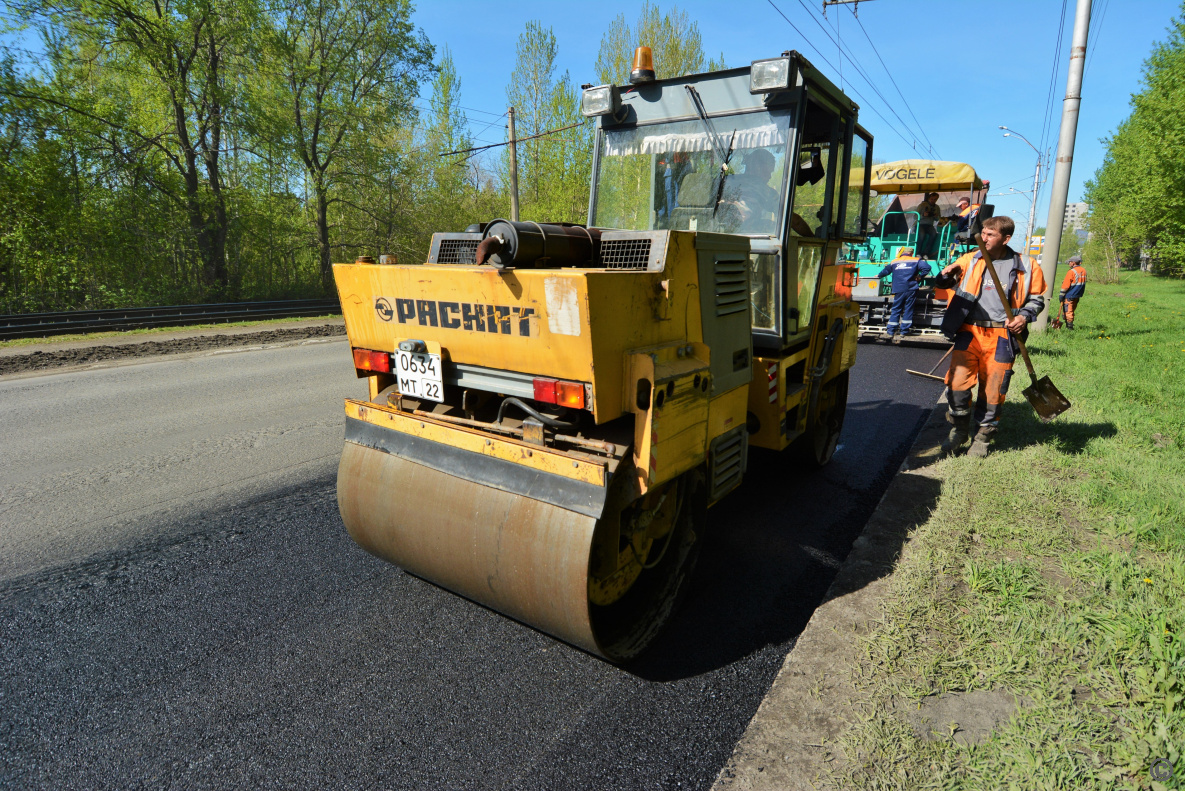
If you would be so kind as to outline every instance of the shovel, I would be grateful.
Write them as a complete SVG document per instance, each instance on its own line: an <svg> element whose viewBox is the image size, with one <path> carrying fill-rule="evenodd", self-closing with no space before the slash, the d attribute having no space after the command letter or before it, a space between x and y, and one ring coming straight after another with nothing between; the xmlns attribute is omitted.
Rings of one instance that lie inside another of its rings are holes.
<svg viewBox="0 0 1185 791"><path fill-rule="evenodd" d="M1032 384L1022 392L1043 422L1048 422L1071 408L1071 403L1056 387L1047 376L1038 379L1024 343L1018 336L1012 335L1018 344ZM977 234L975 238L981 254L985 261L985 267L990 274L1008 320L1013 319L1009 296L999 278L991 259L983 243L981 235Z"/></svg>
<svg viewBox="0 0 1185 791"><path fill-rule="evenodd" d="M1050 327L1055 329L1059 329L1063 326L1063 322L1065 306L1064 300L1059 300L1060 309L1058 316L1051 320Z"/></svg>

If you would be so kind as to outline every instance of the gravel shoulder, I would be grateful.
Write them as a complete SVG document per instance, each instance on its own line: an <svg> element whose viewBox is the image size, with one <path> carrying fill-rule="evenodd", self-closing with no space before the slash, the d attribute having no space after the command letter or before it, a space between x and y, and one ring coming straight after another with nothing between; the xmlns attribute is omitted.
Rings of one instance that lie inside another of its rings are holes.
<svg viewBox="0 0 1185 791"><path fill-rule="evenodd" d="M53 370L93 367L146 357L197 353L227 348L256 346L260 348L296 343L312 339L330 339L346 335L342 318L317 318L287 322L254 323L236 326L204 326L152 332L104 333L97 337L66 340L47 339L41 343L16 345L0 348L0 376L28 375Z"/></svg>

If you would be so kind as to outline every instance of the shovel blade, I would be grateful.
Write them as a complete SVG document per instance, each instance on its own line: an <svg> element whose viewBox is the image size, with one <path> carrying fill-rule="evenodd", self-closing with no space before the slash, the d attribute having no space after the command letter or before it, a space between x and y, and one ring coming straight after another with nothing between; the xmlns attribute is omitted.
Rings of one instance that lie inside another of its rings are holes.
<svg viewBox="0 0 1185 791"><path fill-rule="evenodd" d="M1047 375L1036 381L1022 391L1024 395L1043 422L1049 422L1071 408L1071 403L1056 387L1049 378Z"/></svg>

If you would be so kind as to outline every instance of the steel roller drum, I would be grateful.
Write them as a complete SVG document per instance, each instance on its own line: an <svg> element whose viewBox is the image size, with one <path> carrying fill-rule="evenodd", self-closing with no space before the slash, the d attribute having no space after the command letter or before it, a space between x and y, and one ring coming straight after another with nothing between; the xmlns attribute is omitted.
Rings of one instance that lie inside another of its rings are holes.
<svg viewBox="0 0 1185 791"><path fill-rule="evenodd" d="M690 518L657 572L629 592L619 603L603 608L590 605L588 590L589 560L598 519L562 507L467 480L381 450L346 441L338 471L338 498L341 517L351 537L365 550L414 574L585 650L615 662L632 658L646 647L668 619L693 563L695 536Z"/></svg>

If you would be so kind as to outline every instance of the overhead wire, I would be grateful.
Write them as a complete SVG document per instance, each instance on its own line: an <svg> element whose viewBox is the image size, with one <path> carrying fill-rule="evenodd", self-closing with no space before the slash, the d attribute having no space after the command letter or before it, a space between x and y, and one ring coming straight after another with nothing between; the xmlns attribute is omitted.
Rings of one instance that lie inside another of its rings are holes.
<svg viewBox="0 0 1185 791"><path fill-rule="evenodd" d="M107 61L100 64L89 58L70 57L69 60L77 64L87 64L121 73L144 77L154 77L159 76L149 69L130 67L124 64L117 64ZM0 44L0 50L11 51L38 58L45 58L48 53L8 44ZM470 138L479 142L490 142L479 137L505 116L508 111L503 111ZM426 112L432 112L432 108L421 101L411 101L411 106L418 110ZM454 104L455 108L495 115L489 111ZM274 76L285 76L279 72L255 69ZM482 121L472 122L466 119L466 124L474 126ZM423 147L417 147L409 150L409 153L419 150Z"/></svg>
<svg viewBox="0 0 1185 791"><path fill-rule="evenodd" d="M540 138L564 131L583 125L586 120L582 120L572 124L532 135L498 143L441 153L440 156L446 156L465 153L482 151L493 148L509 145L513 142L518 143Z"/></svg>
<svg viewBox="0 0 1185 791"><path fill-rule="evenodd" d="M857 23L885 72L889 78L910 115L922 133L923 137L930 146L930 150L935 150L925 131L925 128L917 118L912 109L908 101L899 87L880 54L878 49L860 20L853 9L852 13L853 17Z"/></svg>
<svg viewBox="0 0 1185 791"><path fill-rule="evenodd" d="M853 86L849 86L849 90L857 96L865 105L885 123L888 128L901 138L904 143L918 153L916 139L912 142L894 125L887 119ZM811 47L826 64L834 70L839 71L818 47L814 45L801 29L790 20L772 0L766 0L774 9L803 39L806 44Z"/></svg>
<svg viewBox="0 0 1185 791"><path fill-rule="evenodd" d="M848 48L846 52L841 41L835 39L827 28L815 18L814 14L803 0L796 0L816 25L848 60L874 93L896 118L907 132L918 140L924 139L922 135L916 133L904 119L897 113L892 104L884 96L876 84L868 75ZM931 156L936 156L932 146L926 146Z"/></svg>
<svg viewBox="0 0 1185 791"><path fill-rule="evenodd" d="M1041 135L1040 134L1038 150L1043 152L1047 147L1052 115L1052 110L1054 102L1056 78L1060 70L1061 52L1064 39L1065 21L1068 0L1062 0L1062 3L1050 79L1047 91L1046 105Z"/></svg>
<svg viewBox="0 0 1185 791"><path fill-rule="evenodd" d="M918 131L909 127L909 122L905 121L893 106L889 99L885 97L856 57L852 52L851 47L844 47L843 39L839 39L837 34L837 38L833 38L832 42L854 68L858 74L890 111L902 125L909 134L914 135L917 139L930 141L925 136L925 132L918 123ZM831 33L815 16L804 0L798 0L803 9L827 37L831 39ZM937 156L933 146L926 144L931 156ZM843 64L843 58L840 58L840 64ZM918 136L917 131L922 133Z"/></svg>
<svg viewBox="0 0 1185 791"><path fill-rule="evenodd" d="M1092 32L1092 42L1090 45L1090 51L1084 71L1084 76L1088 74L1096 52L1098 47L1098 43L1102 30L1110 0L1103 0L1098 22L1094 22L1094 10L1095 6L1092 6L1090 29Z"/></svg>
<svg viewBox="0 0 1185 791"><path fill-rule="evenodd" d="M1065 41L1065 24L1068 5L1068 0L1063 0L1060 14L1049 85L1048 84L1045 110L1041 135L1039 139L1038 156L1045 160L1050 160L1050 137L1053 133L1053 125L1054 109L1056 105L1056 87ZM1034 202L1037 202L1049 175L1050 169L1047 162L1044 170L1045 176L1038 182L1033 198Z"/></svg>

